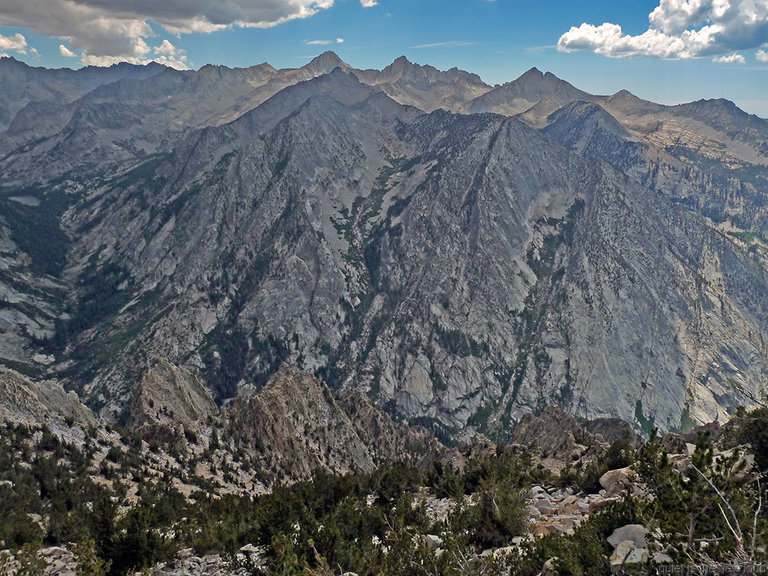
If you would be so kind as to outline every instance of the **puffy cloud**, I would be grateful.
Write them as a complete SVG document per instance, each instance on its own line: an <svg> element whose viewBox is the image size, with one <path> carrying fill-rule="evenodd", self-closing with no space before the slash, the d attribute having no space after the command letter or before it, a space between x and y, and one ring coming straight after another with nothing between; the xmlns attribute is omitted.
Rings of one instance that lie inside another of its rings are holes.
<svg viewBox="0 0 768 576"><path fill-rule="evenodd" d="M12 36L6 36L0 35L0 50L13 51L24 54L26 53L27 43L25 37L21 34L17 33Z"/></svg>
<svg viewBox="0 0 768 576"><path fill-rule="evenodd" d="M756 54L756 59L761 62L768 62L768 53L764 50L758 50Z"/></svg>
<svg viewBox="0 0 768 576"><path fill-rule="evenodd" d="M661 0L660 5L653 10L649 16L651 26L666 33L672 34L681 32L693 26L696 26L705 21L707 18L708 9L712 6L712 1L702 0Z"/></svg>
<svg viewBox="0 0 768 576"><path fill-rule="evenodd" d="M100 56L84 53L82 59L83 64L93 66L109 66L121 62L126 62L139 65L146 65L153 61L175 69L184 70L189 69L189 62L185 51L176 47L169 40L164 40L160 45L152 48L145 44L139 56Z"/></svg>
<svg viewBox="0 0 768 576"><path fill-rule="evenodd" d="M27 28L36 34L67 39L71 48L83 50L83 63L98 65L120 61L139 62L145 60L152 51L146 40L154 35L149 22L156 23L171 33L211 32L232 26L268 28L293 19L309 17L333 6L335 0L229 0L222 2L207 2L202 0L76 0L4 0L0 5L0 26ZM16 50L4 46L0 35L0 50Z"/></svg>
<svg viewBox="0 0 768 576"><path fill-rule="evenodd" d="M377 5L378 4L377 0L360 0L363 7L372 7Z"/></svg>
<svg viewBox="0 0 768 576"><path fill-rule="evenodd" d="M732 55L718 57L713 59L713 62L720 63L739 63L744 64L746 61L743 55L739 54L730 54Z"/></svg>
<svg viewBox="0 0 768 576"><path fill-rule="evenodd" d="M721 55L760 46L768 40L768 0L660 0L660 4L649 15L649 30L639 35L624 34L619 24L605 23L598 26L585 23L578 27L573 27L559 38L558 49L562 51L589 50L612 57L649 56L674 59Z"/></svg>
<svg viewBox="0 0 768 576"><path fill-rule="evenodd" d="M169 40L165 39L161 45L154 48L154 53L162 55L176 55L178 52L178 50Z"/></svg>
<svg viewBox="0 0 768 576"><path fill-rule="evenodd" d="M160 46L154 47L153 52L155 55L154 60L159 63L170 67L183 70L189 68L187 57L185 51L174 46L169 40L165 39Z"/></svg>
<svg viewBox="0 0 768 576"><path fill-rule="evenodd" d="M77 57L77 54L62 44L60 44L59 47L59 51L61 56L69 58L73 58Z"/></svg>

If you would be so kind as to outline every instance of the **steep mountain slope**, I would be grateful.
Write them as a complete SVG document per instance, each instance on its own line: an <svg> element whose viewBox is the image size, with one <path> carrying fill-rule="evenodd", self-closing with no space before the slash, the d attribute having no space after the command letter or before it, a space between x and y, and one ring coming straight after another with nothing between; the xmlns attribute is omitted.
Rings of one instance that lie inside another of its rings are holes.
<svg viewBox="0 0 768 576"><path fill-rule="evenodd" d="M741 114L746 127L738 137L725 131L697 120L689 123L691 139L662 147L656 140L672 130L671 126L680 122L670 119L675 109L684 107L669 108L642 101L626 93L607 99L623 101L622 108L647 117L647 122L656 122L654 129L646 134L638 132L636 123L620 121L606 111L616 105L576 103L563 107L549 117L544 132L578 153L589 157L606 161L643 185L665 194L705 217L760 260L768 254L768 170L765 166L728 155L725 146L712 142L702 144L705 132L742 150L752 147L755 151L761 144L767 121ZM731 105L720 102L710 104L725 114L731 109ZM618 117L627 119L625 112ZM733 121L738 126L739 117Z"/></svg>
<svg viewBox="0 0 768 576"><path fill-rule="evenodd" d="M441 71L429 65L423 66L412 63L402 56L382 70L352 70L353 74L363 83L380 89L397 102L407 105L411 105L428 112L440 109L458 111L464 108L467 103L490 91L491 87L482 82L479 76L453 68L447 71Z"/></svg>
<svg viewBox="0 0 768 576"><path fill-rule="evenodd" d="M537 121L563 106L575 101L593 101L595 97L574 87L567 82L558 78L550 72L542 73L537 68L533 68L515 80L497 87L471 101L463 110L472 113L492 112L512 116L529 111L530 119Z"/></svg>
<svg viewBox="0 0 768 576"><path fill-rule="evenodd" d="M267 64L246 69L207 66L194 73L168 69L146 80L127 79L101 86L75 101L47 105L44 115L36 102L19 111L4 136L0 149L3 172L1 182L7 186L36 185L44 186L61 179L82 180L117 170L123 165L145 160L147 156L169 150L179 138L194 128L207 125L213 117L238 103L256 87L267 82L277 72Z"/></svg>
<svg viewBox="0 0 768 576"><path fill-rule="evenodd" d="M476 76L454 70L442 72L400 59L381 72L354 70L328 52L298 70L276 70L266 64L246 69L207 67L197 72L162 71L146 79L125 79L100 86L41 119L32 103L16 115L1 144L12 151L0 161L0 361L29 375L56 377L78 390L103 416L130 422L130 402L168 408L141 383L148 373L167 377L166 360L191 373L220 405L258 393L284 362L315 374L333 389L359 390L392 413L452 438L482 430L504 440L521 415L555 403L583 417L621 417L641 428L671 429L720 417L765 395L768 348L765 168L756 162L766 123L719 101L667 108L624 94L596 98L551 75L532 70L514 82L490 91ZM464 109L504 111L461 115L434 108ZM667 142L683 123L692 136ZM172 396L175 384L160 388Z"/></svg>
<svg viewBox="0 0 768 576"><path fill-rule="evenodd" d="M5 130L18 112L28 104L46 102L53 104L71 102L101 85L127 78L149 78L165 70L165 66L155 63L144 66L121 63L106 68L94 67L86 67L76 71L68 69L51 70L31 67L10 57L1 57L0 62L0 84L3 88L0 98L0 131Z"/></svg>
<svg viewBox="0 0 768 576"><path fill-rule="evenodd" d="M67 213L66 224L75 241L68 270L85 287L107 280L107 299L75 301L69 328L68 375L104 413L119 413L150 356L166 357L198 373L219 401L259 389L284 360L315 372L334 387L360 387L393 412L452 435L479 428L504 437L515 419L554 401L583 416L617 416L646 426L677 427L685 417L704 422L764 393L767 277L765 270L697 216L607 166L581 158L518 120L484 114L462 116L440 111L427 115L400 105L341 70L287 89L231 124L190 134L167 158L90 193ZM607 116L592 123L605 133L626 137L626 133Z"/></svg>

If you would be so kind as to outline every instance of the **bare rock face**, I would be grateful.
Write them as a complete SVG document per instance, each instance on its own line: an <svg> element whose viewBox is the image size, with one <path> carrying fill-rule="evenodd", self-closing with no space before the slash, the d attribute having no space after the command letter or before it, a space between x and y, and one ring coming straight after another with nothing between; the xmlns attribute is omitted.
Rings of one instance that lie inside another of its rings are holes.
<svg viewBox="0 0 768 576"><path fill-rule="evenodd" d="M279 478L304 479L318 468L336 473L371 470L384 461L407 461L417 464L428 464L436 457L450 455L448 450L440 444L426 431L397 424L372 404L370 400L358 391L343 392L338 399L325 384L311 374L283 365L269 380L265 387L246 401L239 397L231 407L222 409L223 435L256 456L263 468Z"/></svg>
<svg viewBox="0 0 768 576"><path fill-rule="evenodd" d="M164 360L159 360L144 376L135 391L130 410L130 426L136 430L148 426L162 426L174 428L180 425L187 429L193 429L209 418L218 414L218 409L211 396L196 376L187 371Z"/></svg>
<svg viewBox="0 0 768 576"><path fill-rule="evenodd" d="M574 417L553 406L548 406L540 416L529 414L525 415L516 426L511 437L511 441L536 451L549 450L556 456L567 457L576 450L577 441L583 442L587 435L584 427L579 424Z"/></svg>
<svg viewBox="0 0 768 576"><path fill-rule="evenodd" d="M720 100L666 108L623 94L597 98L537 69L494 91L470 74L415 65L402 58L383 71L356 71L328 52L299 70L277 70L266 64L240 71L208 66L196 72L161 71L146 78L131 75L98 86L63 106L22 101L26 90L8 89L0 166L0 363L66 381L107 418L115 418L137 397L136 422L188 420L204 409L201 398L153 412L148 391L134 391L159 357L194 375L219 404L256 395L284 363L314 374L334 391L356 389L382 408L446 437L461 438L480 432L503 442L523 416L552 404L583 418L621 418L640 431L676 429L728 416L740 405L752 406L764 395L768 370L768 270L765 205L767 123ZM355 461L370 462L365 431L352 428L337 436L322 433L332 455L335 443L349 441ZM165 391L172 396L192 381L166 366L155 375L159 382L187 383ZM341 410L336 399L320 403L329 419ZM517 119L490 113L452 114L445 109L524 114ZM295 446L296 459L308 463L307 446ZM291 425L304 432L307 413ZM336 456L321 457L343 469Z"/></svg>
<svg viewBox="0 0 768 576"><path fill-rule="evenodd" d="M585 426L578 422L573 416L554 406L548 406L539 417L529 413L524 415L513 430L509 442L524 447L526 451L538 459L549 469L557 471L573 461L574 457L582 457L585 463L602 453L607 446L603 439L590 433Z"/></svg>
<svg viewBox="0 0 768 576"><path fill-rule="evenodd" d="M316 467L339 473L370 470L380 461L391 458L409 459L408 441L387 417L374 409L361 398L347 398L348 414L324 383L310 374L283 365L262 390L245 402L239 400L225 412L229 433L239 443L248 446L262 456L264 468L283 477L306 478ZM430 444L426 442L421 445L424 450Z"/></svg>
<svg viewBox="0 0 768 576"><path fill-rule="evenodd" d="M82 404L74 391L67 392L55 381L32 381L13 371L3 369L0 373L0 421L33 426L45 423L55 433L72 438L74 424L84 428L94 426L98 423L92 412Z"/></svg>

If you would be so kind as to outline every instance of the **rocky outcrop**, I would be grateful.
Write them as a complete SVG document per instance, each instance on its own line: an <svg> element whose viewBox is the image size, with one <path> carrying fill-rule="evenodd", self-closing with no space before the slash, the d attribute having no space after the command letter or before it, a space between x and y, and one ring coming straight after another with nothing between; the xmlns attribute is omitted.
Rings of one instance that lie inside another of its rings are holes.
<svg viewBox="0 0 768 576"><path fill-rule="evenodd" d="M637 476L632 468L620 468L622 469L609 470L602 475L599 480L600 485L605 489L607 493L614 495L619 495L636 481Z"/></svg>
<svg viewBox="0 0 768 576"><path fill-rule="evenodd" d="M11 370L1 370L0 375L0 422L9 422L31 426L45 424L54 432L65 437L70 441L82 437L82 428L95 427L97 422L92 412L82 404L74 391L67 392L58 383L51 381L32 381ZM73 427L79 427L79 431Z"/></svg>
<svg viewBox="0 0 768 576"><path fill-rule="evenodd" d="M257 457L264 469L280 478L307 478L314 469L319 468L336 473L371 470L378 464L385 461L400 461L423 462L435 457L443 448L426 433L395 425L388 416L373 407L369 401L356 393L349 394L338 401L327 385L312 375L283 365L262 390L246 401L238 399L233 406L224 412L226 436L233 438L236 445L249 447Z"/></svg>
<svg viewBox="0 0 768 576"><path fill-rule="evenodd" d="M569 465L576 459L583 459L584 464L596 458L606 450L607 444L601 437L590 433L585 425L578 422L574 417L555 406L549 406L539 415L527 414L523 416L512 431L510 442L521 447L526 454L530 454L548 469L559 473L565 465Z"/></svg>
<svg viewBox="0 0 768 576"><path fill-rule="evenodd" d="M210 418L218 414L218 409L210 394L193 374L164 360L158 360L155 364L143 377L134 394L130 409L129 426L136 430L149 427L160 426L172 429L181 426L186 429L194 429Z"/></svg>

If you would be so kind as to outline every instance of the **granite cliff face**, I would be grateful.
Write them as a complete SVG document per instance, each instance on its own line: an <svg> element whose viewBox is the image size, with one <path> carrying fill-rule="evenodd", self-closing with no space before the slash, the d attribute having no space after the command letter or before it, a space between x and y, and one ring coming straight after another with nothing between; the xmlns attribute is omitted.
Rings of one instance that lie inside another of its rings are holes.
<svg viewBox="0 0 768 576"><path fill-rule="evenodd" d="M164 358L198 378L218 404L241 395L244 410L284 362L315 374L333 389L358 390L391 413L453 438L482 431L504 440L520 417L554 403L582 417L619 417L642 429L671 429L719 418L764 396L768 366L768 276L765 257L765 122L719 101L666 108L622 94L594 97L549 74L531 71L512 83L492 90L473 75L418 66L401 58L381 72L355 70L327 53L301 69L277 71L266 65L238 71L208 67L194 73L163 72L146 79L121 80L85 94L57 121L47 121L50 145L19 146L3 160L1 233L2 265L16 273L0 277L5 300L2 356L34 375L45 373L73 385L105 417L128 418L128 406L154 358ZM21 183L40 162L45 166L33 191ZM116 138L129 132L135 145L121 146ZM32 242L51 229L55 243ZM101 166L88 152L95 149L109 161ZM166 102L147 114L139 104ZM448 110L502 112L461 115Z"/></svg>

